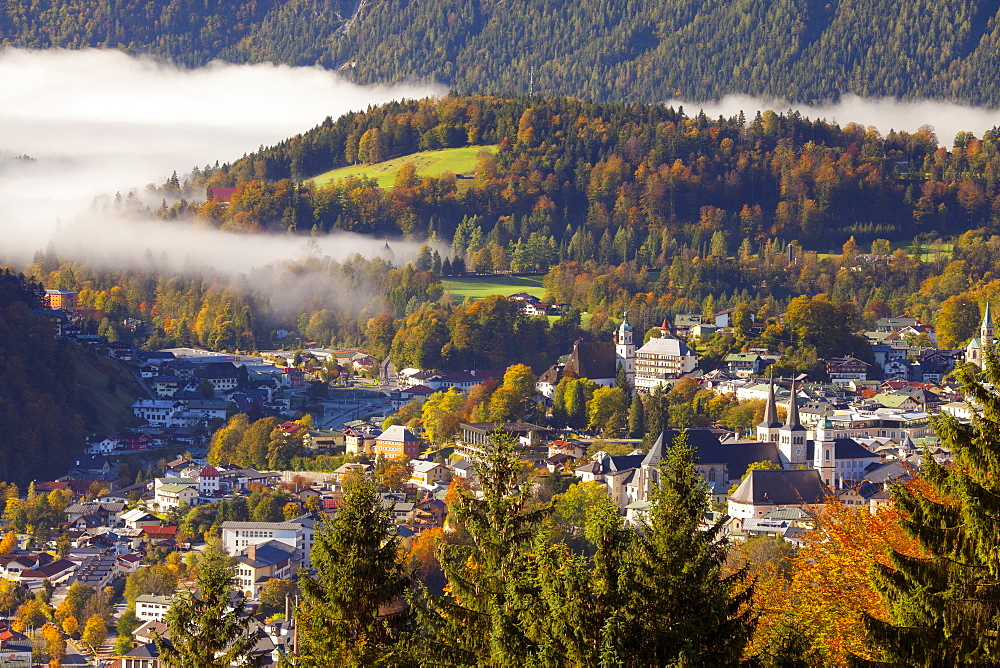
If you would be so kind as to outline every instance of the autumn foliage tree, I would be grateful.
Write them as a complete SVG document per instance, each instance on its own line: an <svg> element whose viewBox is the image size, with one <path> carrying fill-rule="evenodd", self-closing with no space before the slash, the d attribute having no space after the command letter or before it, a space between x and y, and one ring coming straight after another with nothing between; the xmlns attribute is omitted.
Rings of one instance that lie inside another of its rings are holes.
<svg viewBox="0 0 1000 668"><path fill-rule="evenodd" d="M897 485L893 490L893 501L901 511L900 527L921 549L920 555L893 548L888 554L888 562L876 565L877 581L891 615L889 620L870 615L867 619L872 639L889 661L899 664L921 664L931 657L940 665L986 665L1000 663L1000 643L996 634L1000 623L1000 552L997 545L1000 532L1000 433L1000 361L992 345L984 348L984 368L981 378L975 369L963 368L959 373L963 393L980 409L967 424L944 412L933 421L943 445L951 452L955 462L945 467L925 452L922 473L925 486Z"/></svg>
<svg viewBox="0 0 1000 668"><path fill-rule="evenodd" d="M831 498L817 514L815 528L806 534L803 545L789 565L775 560L757 564L754 569L757 578L753 606L761 616L749 652L778 663L793 639L800 652L822 665L847 666L853 658L878 661L883 655L866 637L865 618L870 617L886 621L892 617L871 571L872 564L889 564L889 550L913 556L921 554L919 546L900 527L901 513L892 507L873 515L867 507L855 508L846 506L836 498Z"/></svg>

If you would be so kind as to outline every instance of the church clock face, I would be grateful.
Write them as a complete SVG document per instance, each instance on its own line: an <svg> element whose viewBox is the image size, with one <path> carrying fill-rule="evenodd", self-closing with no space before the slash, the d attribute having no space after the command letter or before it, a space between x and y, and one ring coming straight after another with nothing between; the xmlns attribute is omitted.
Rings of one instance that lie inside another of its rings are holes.
<svg viewBox="0 0 1000 668"><path fill-rule="evenodd" d="M796 455L800 455L801 453L801 449L796 449L795 452Z"/></svg>

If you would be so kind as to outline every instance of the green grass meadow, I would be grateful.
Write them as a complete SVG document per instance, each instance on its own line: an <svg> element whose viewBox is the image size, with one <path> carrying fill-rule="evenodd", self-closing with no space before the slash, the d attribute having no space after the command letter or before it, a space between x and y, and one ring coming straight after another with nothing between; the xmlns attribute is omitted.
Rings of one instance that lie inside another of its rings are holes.
<svg viewBox="0 0 1000 668"><path fill-rule="evenodd" d="M542 286L543 276L471 276L460 278L442 278L441 282L445 289L458 302L464 301L468 297L474 299L481 299L487 296L496 294L506 296L521 292L532 295L540 299L544 298L545 290ZM581 324L585 327L593 316L589 313L582 313L581 318ZM557 320L560 316L547 316L550 323Z"/></svg>
<svg viewBox="0 0 1000 668"><path fill-rule="evenodd" d="M473 146L468 147L421 152L370 165L357 165L336 169L317 176L309 180L317 187L323 187L336 180L352 176L364 176L376 178L380 187L393 187L398 169L407 163L414 163L417 173L426 176L437 176L448 173L473 175L477 166L478 156L481 151L496 153L497 146Z"/></svg>
<svg viewBox="0 0 1000 668"><path fill-rule="evenodd" d="M476 299L481 299L489 295L497 294L507 296L520 292L524 292L540 299L544 297L545 290L542 286L542 276L494 276L473 276L458 278L442 278L441 282L445 289L450 292L456 301L463 301L467 296Z"/></svg>

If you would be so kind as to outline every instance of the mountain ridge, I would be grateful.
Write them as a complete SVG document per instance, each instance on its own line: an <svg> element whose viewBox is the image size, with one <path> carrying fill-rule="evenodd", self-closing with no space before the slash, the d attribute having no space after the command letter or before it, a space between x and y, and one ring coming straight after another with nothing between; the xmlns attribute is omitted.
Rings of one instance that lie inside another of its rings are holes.
<svg viewBox="0 0 1000 668"><path fill-rule="evenodd" d="M246 5L229 0L106 0L91 3L80 0L10 1L0 13L0 45L34 48L114 48L166 58L184 66L199 66L216 59L239 63L265 61L339 69L358 83L388 83L414 79L446 83L463 92L497 94L538 93L580 96L597 100L660 101L676 98L700 103L734 93L770 97L798 103L830 102L845 94L903 98L930 98L1000 106L1000 82L996 53L1000 52L1000 1L806 0L741 0L737 2L673 0L578 1L416 0L266 0Z"/></svg>

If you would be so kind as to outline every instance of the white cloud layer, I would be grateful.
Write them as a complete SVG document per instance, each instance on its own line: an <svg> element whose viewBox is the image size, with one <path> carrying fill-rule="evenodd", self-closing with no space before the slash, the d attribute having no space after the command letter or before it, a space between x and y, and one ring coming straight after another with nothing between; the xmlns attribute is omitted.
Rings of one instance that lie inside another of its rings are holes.
<svg viewBox="0 0 1000 668"><path fill-rule="evenodd" d="M0 156L31 155L36 163L0 159L0 263L22 265L56 238L59 251L112 263L139 261L147 249L176 268L210 266L228 273L242 273L268 262L302 257L305 241L297 237L240 237L200 227L115 219L90 208L95 197L163 182L172 171L184 174L194 166L232 161L262 145L273 144L315 126L325 118L392 100L444 94L444 88L419 85L365 88L345 81L336 73L316 68L216 63L201 69L185 70L114 51L20 50L0 50ZM702 107L711 117L736 115L742 109L749 119L759 110L798 108L805 116L877 126L883 133L893 128L912 131L927 123L934 126L941 142L949 145L956 132L967 129L978 135L1000 123L1000 111L936 102L904 102L847 97L839 104L818 108L732 95L715 104L702 105L673 100L692 114ZM356 250L368 254L377 252L381 242L344 235L317 240L319 252L339 257ZM413 250L400 247L401 256Z"/></svg>
<svg viewBox="0 0 1000 668"><path fill-rule="evenodd" d="M892 130L914 132L925 124L933 127L941 144L950 147L956 134L961 131L971 131L979 138L986 131L1000 125L1000 110L930 100L902 101L888 98L870 99L852 95L844 96L839 103L820 106L793 104L780 100L755 98L747 96L731 95L715 103L690 103L675 99L668 101L668 105L682 105L689 115L702 109L711 118L736 116L742 110L749 121L760 111L770 110L781 113L792 109L811 119L820 118L843 125L853 122L866 126L875 126L883 135Z"/></svg>
<svg viewBox="0 0 1000 668"><path fill-rule="evenodd" d="M338 74L317 68L216 63L200 69L185 70L114 51L25 50L11 49L0 52L0 156L30 155L37 163L0 159L0 261L21 264L56 237L63 240L58 249L102 255L109 260L139 258L147 247L159 256L165 251L173 263L247 270L261 262L300 256L304 242L301 238L240 239L210 230L146 223L130 230L89 210L94 197L163 182L174 170L183 175L195 166L232 161L262 145L272 145L318 124L325 118L393 100L443 94L445 89L419 85L383 87L358 86L343 80ZM320 240L320 249L338 257L347 249L367 250L374 243L346 244L344 238Z"/></svg>

